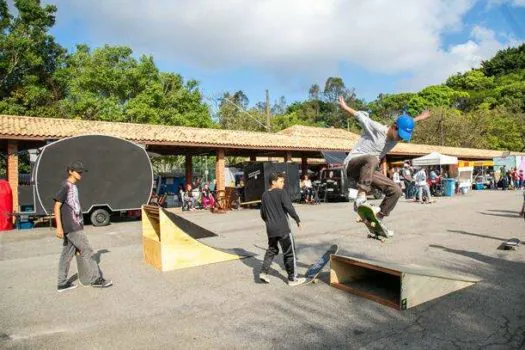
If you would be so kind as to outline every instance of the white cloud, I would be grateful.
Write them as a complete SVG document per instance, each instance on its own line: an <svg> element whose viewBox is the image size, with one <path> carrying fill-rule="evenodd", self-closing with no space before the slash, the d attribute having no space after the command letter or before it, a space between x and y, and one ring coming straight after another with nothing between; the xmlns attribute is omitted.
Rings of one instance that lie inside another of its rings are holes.
<svg viewBox="0 0 525 350"><path fill-rule="evenodd" d="M508 39L505 43L498 41L495 32L487 28L479 26L475 26L471 31L470 40L464 43L452 46L447 50L436 50L434 54L427 63L428 67L417 67L412 72L413 76L400 84L404 89L417 90L427 85L443 82L447 77L458 72L463 72L473 68L479 67L482 60L492 57L497 51L509 46L518 44L518 42L512 39Z"/></svg>
<svg viewBox="0 0 525 350"><path fill-rule="evenodd" d="M490 30L480 27L474 28L471 40L444 50L441 41L441 34L462 29L462 17L474 4L476 0L321 0L141 0L54 0L60 10L58 16L73 16L85 23L95 42L128 45L141 53L150 53L164 61L173 60L206 69L241 67L254 67L264 70L277 77L298 75L307 76L309 81L336 73L338 63L344 62L359 66L369 71L388 74L407 73L415 74L405 85L415 89L426 83L437 83L453 72L467 69L487 58L504 45L498 41Z"/></svg>

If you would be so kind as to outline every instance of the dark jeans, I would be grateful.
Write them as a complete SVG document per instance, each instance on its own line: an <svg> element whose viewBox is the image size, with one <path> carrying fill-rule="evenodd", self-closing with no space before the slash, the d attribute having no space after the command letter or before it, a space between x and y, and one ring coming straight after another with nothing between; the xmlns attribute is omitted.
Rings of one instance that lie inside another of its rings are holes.
<svg viewBox="0 0 525 350"><path fill-rule="evenodd" d="M296 267L295 248L295 244L291 233L283 237L268 237L268 248L266 252L261 270L262 273L268 273L272 262L275 256L279 254L279 249L278 245L280 245L283 253L283 257L285 268L287 272L288 276L288 280L294 280L296 276Z"/></svg>
<svg viewBox="0 0 525 350"><path fill-rule="evenodd" d="M380 172L376 170L380 162L376 156L364 155L351 159L349 162L346 169L348 178L354 179L357 183L358 190L364 191L368 194L371 190L371 185L381 190L385 195L385 197L380 205L380 213L384 216L388 216L397 203L398 199L402 196L402 192L398 185L392 180Z"/></svg>
<svg viewBox="0 0 525 350"><path fill-rule="evenodd" d="M407 199L411 199L416 196L417 190L416 192L416 187L414 183L410 181L406 181L406 180L404 181L405 187L405 198Z"/></svg>

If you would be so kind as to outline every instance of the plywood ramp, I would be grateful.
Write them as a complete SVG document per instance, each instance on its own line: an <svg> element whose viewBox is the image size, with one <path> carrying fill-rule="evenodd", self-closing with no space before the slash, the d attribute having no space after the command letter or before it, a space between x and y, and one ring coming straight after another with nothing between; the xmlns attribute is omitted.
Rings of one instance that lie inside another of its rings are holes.
<svg viewBox="0 0 525 350"><path fill-rule="evenodd" d="M335 287L397 309L404 310L464 288L471 286L481 280L475 277L454 274L440 269L428 268L412 264L407 265L360 259L338 255L332 255L330 262L330 285Z"/></svg>
<svg viewBox="0 0 525 350"><path fill-rule="evenodd" d="M168 271L239 259L247 257L218 250L200 242L195 237L200 234L189 235L187 228L190 225L197 226L182 219L175 214L168 212L162 208L155 206L142 206L142 213L143 243L145 262L162 271ZM186 230L182 229L182 225Z"/></svg>

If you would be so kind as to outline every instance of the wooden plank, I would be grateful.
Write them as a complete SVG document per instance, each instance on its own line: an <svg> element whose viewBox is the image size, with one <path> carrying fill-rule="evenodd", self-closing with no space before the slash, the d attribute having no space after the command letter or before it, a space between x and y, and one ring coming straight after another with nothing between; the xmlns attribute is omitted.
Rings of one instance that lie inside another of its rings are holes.
<svg viewBox="0 0 525 350"><path fill-rule="evenodd" d="M144 259L145 263L153 266L159 270L162 270L162 266L161 249L160 242L156 241L157 240L152 240L146 237L143 237L143 243Z"/></svg>
<svg viewBox="0 0 525 350"><path fill-rule="evenodd" d="M167 271L215 263L240 259L245 257L234 254L227 253L203 244L189 235L176 224L170 217L176 214L172 213L168 214L161 208L159 209L160 219L160 241L162 264L162 271Z"/></svg>
<svg viewBox="0 0 525 350"><path fill-rule="evenodd" d="M409 274L405 274L402 281L401 296L401 300L406 299L406 308L408 308L421 304L425 302L451 293L476 284L474 282L470 282L458 280L445 279L440 277L425 276Z"/></svg>
<svg viewBox="0 0 525 350"><path fill-rule="evenodd" d="M413 265L404 265L352 258L334 255L331 257L330 284L335 287L398 309L406 309L470 286L481 280L478 278L453 274L446 271Z"/></svg>
<svg viewBox="0 0 525 350"><path fill-rule="evenodd" d="M401 276L401 272L399 270L395 270L383 267L384 266L375 265L365 261L338 255L332 255L332 258L337 261L339 261L374 270L397 276Z"/></svg>
<svg viewBox="0 0 525 350"><path fill-rule="evenodd" d="M366 264L361 263L340 256L332 255L330 262L330 285L346 291L369 299L394 308L400 309L400 302L401 278L399 274L387 272L371 268Z"/></svg>
<svg viewBox="0 0 525 350"><path fill-rule="evenodd" d="M330 283L331 286L345 291L368 299L393 308L400 310L400 304L377 296L373 294L368 293L358 289L353 288L347 285L338 283L334 283Z"/></svg>

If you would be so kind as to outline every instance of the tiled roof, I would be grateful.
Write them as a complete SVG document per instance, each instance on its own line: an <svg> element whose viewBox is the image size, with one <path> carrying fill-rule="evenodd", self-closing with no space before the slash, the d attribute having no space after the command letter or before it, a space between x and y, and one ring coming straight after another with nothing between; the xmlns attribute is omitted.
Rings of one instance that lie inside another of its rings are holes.
<svg viewBox="0 0 525 350"><path fill-rule="evenodd" d="M450 147L409 143L400 143L388 154L393 155L403 155L407 156L414 155L425 155L434 152L438 152L442 154L467 158L490 159L501 156L503 151L479 149ZM330 138L349 139L355 142L359 139L360 135L341 129L312 127L296 125L278 132L287 135L298 135L312 137ZM525 153L519 153L513 152L510 154L525 155Z"/></svg>
<svg viewBox="0 0 525 350"><path fill-rule="evenodd" d="M359 139L360 135L347 131L343 129L333 128L325 128L305 126L300 125L296 125L280 131L279 130L278 134L298 136L315 137L323 137L332 138L347 139L355 141Z"/></svg>
<svg viewBox="0 0 525 350"><path fill-rule="evenodd" d="M149 143L170 145L259 149L280 150L296 150L319 151L327 150L340 151L349 151L360 136L342 129L294 126L276 133L249 132L245 131L154 125L66 119L0 115L0 138L56 139L87 134L101 134L119 137L141 143ZM466 158L489 159L502 155L502 151L434 146L428 145L399 143L390 154L404 156L424 155L434 151L444 154Z"/></svg>
<svg viewBox="0 0 525 350"><path fill-rule="evenodd" d="M354 142L350 139L346 140L334 138L328 139L269 133L185 127L111 122L51 118L29 117L0 115L0 138L15 137L53 139L89 134L101 134L119 137L141 143L151 143L171 145L216 146L235 148L240 148L298 150L350 150Z"/></svg>

